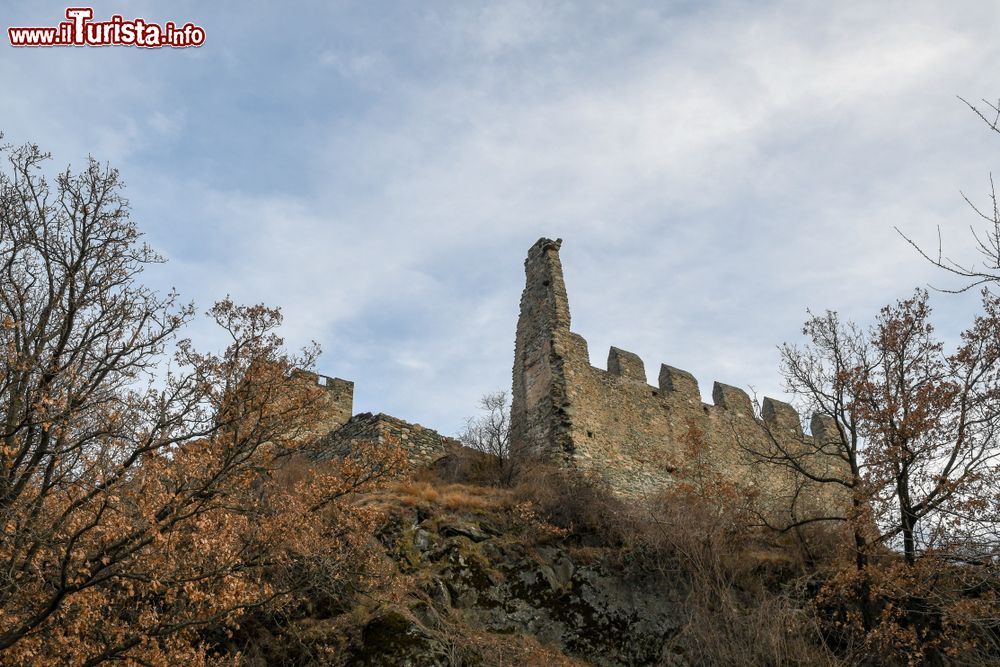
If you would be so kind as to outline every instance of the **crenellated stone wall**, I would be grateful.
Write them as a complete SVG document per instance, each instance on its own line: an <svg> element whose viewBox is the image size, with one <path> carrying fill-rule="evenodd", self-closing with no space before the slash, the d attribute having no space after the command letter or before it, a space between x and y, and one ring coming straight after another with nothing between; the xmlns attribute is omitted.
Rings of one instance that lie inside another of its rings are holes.
<svg viewBox="0 0 1000 667"><path fill-rule="evenodd" d="M541 239L530 249L525 263L526 283L521 300L515 344L511 421L514 450L548 454L575 468L599 473L619 492L630 496L654 493L673 482L688 463L697 439L698 457L713 470L757 493L774 513L783 514L793 510L795 517L826 514L846 501L828 485L807 485L806 493L801 493L801 479L787 468L761 462L747 451L774 451L774 437L790 448L800 448L812 437L822 437L824 423L817 418L811 429L815 436L804 436L799 416L789 404L765 397L760 416L755 414L753 402L743 390L716 381L712 389L713 404L703 403L696 378L689 372L664 364L660 366L656 385L649 385L642 360L633 353L612 346L604 369L591 366L587 340L570 330L570 312L559 253L562 240ZM809 461L810 470L836 473L841 463L826 456Z"/></svg>

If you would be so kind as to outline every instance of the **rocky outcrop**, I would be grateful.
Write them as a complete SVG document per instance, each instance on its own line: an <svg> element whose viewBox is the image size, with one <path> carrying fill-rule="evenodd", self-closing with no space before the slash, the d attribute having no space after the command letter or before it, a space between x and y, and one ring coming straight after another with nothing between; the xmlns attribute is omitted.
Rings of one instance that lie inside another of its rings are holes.
<svg viewBox="0 0 1000 667"><path fill-rule="evenodd" d="M502 636L524 634L533 636L540 643L590 664L612 667L664 664L663 648L679 625L677 591L664 590L654 579L628 575L602 558L583 560L557 541L535 545L507 532L501 533L486 520L433 516L422 519L417 513L411 518L398 518L385 529L382 538L393 557L417 581L425 599L408 610L407 630L396 633L402 641L429 646L443 618ZM426 655L421 648L413 652L412 659ZM405 664L388 659L380 664Z"/></svg>

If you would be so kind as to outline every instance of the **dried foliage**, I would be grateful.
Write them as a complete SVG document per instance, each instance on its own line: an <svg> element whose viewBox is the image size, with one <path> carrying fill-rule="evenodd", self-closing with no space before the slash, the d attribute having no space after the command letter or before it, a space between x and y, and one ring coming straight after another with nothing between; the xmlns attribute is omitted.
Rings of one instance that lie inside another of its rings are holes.
<svg viewBox="0 0 1000 667"><path fill-rule="evenodd" d="M802 561L784 546L771 544L766 534L757 533L753 499L711 463L703 433L692 422L681 445L684 450L675 473L676 482L653 498L628 501L614 495L599 478L542 468L524 474L512 493L531 504L539 520L553 525L562 544L571 546L577 561L600 560L639 586L649 586L663 590L663 604L674 610L680 623L676 633L666 638L662 664L749 665L844 665L827 645L807 585L810 580Z"/></svg>
<svg viewBox="0 0 1000 667"><path fill-rule="evenodd" d="M627 504L612 493L606 482L596 475L583 474L539 463L521 475L518 484L513 490L514 496L524 504L523 518L536 520L547 527L546 533L560 537L569 537L571 542L584 547L621 547L631 538Z"/></svg>
<svg viewBox="0 0 1000 667"><path fill-rule="evenodd" d="M837 487L849 501L846 513L830 512L823 520L840 522L850 533L849 565L831 576L819 599L840 647L867 658L890 655L901 664L977 655L984 651L996 658L997 607L995 593L1000 497L1000 441L1000 299L983 291L981 312L963 333L957 349L948 355L934 333L927 292L919 289L912 297L884 307L868 330L841 321L835 312L809 318L804 328L808 346L782 346L782 367L788 385L805 409L819 415L812 436L795 440L774 436L771 451L754 453L799 475L805 484ZM838 461L836 469L820 469L810 463L820 454ZM805 522L792 522L785 530Z"/></svg>
<svg viewBox="0 0 1000 667"><path fill-rule="evenodd" d="M90 160L81 173L62 172L51 182L40 172L47 155L30 145L2 148L9 167L0 172L0 576L0 644L4 665L96 664L109 659L147 665L200 664L237 659L220 647L249 610L286 605L289 593L307 586L338 587L364 574L371 558L365 546L375 520L372 512L340 501L398 465L399 453L392 447L322 469L312 466L291 484L281 465L294 458L303 433L317 420L320 388L293 379L292 369L311 366L319 350L314 346L290 355L275 332L282 319L277 309L220 302L207 313L231 338L222 353L199 352L189 340L175 340L195 311L172 294L161 297L138 282L143 268L161 259L139 240L117 171ZM172 361L166 354L176 341Z"/></svg>
<svg viewBox="0 0 1000 667"><path fill-rule="evenodd" d="M634 516L632 534L642 561L659 570L666 581L679 582L685 593L681 607L683 623L667 645L670 652L682 655L694 664L731 665L840 665L841 661L826 644L819 618L814 614L807 588L809 579L806 567L786 545L773 545L758 529L756 498L710 463L703 432L692 421L683 440L683 463L676 469L676 483L648 502L645 512Z"/></svg>

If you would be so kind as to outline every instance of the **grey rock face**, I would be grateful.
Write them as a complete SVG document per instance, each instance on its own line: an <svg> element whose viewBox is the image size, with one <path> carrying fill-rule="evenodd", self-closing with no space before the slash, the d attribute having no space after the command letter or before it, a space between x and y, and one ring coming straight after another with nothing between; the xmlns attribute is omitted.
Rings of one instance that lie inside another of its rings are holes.
<svg viewBox="0 0 1000 667"><path fill-rule="evenodd" d="M486 532L475 521L427 520L415 525L399 522L396 532L387 538L401 562L412 563L415 575L422 578L421 588L433 605L436 615L423 608L414 610L414 616L438 624L438 618L457 616L466 624L503 635L521 633L533 635L541 642L596 665L615 667L661 664L665 642L679 629L679 591L665 590L661 582L626 576L603 561L580 563L559 543L535 546ZM434 630L423 620L426 633Z"/></svg>

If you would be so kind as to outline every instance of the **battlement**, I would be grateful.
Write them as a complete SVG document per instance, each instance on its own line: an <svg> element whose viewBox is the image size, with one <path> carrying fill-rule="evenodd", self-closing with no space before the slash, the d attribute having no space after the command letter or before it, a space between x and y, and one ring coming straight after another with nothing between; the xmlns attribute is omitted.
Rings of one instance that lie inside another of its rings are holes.
<svg viewBox="0 0 1000 667"><path fill-rule="evenodd" d="M690 372L661 363L657 386L648 385L652 397L658 397L666 404L679 400L700 404L706 409L715 408L758 419L771 428L781 432L788 432L798 437L804 437L800 416L791 405L774 398L764 397L759 415L756 414L753 401L745 391L737 387L717 381L713 383L712 404L706 404L702 401L697 379ZM608 373L610 383L617 379L622 382L647 384L644 361L636 354L611 345L606 370L591 366L591 372ZM579 334L570 332L571 348L581 358L589 361L587 341ZM812 421L824 419L825 415L815 414ZM818 427L824 428L825 422Z"/></svg>
<svg viewBox="0 0 1000 667"><path fill-rule="evenodd" d="M660 391L672 394L683 400L695 403L701 403L701 396L697 380L691 373L662 363L658 379L658 384Z"/></svg>
<svg viewBox="0 0 1000 667"><path fill-rule="evenodd" d="M353 396L354 382L301 369L297 369L293 371L293 376L326 388L326 389L339 395L349 397L353 402Z"/></svg>
<svg viewBox="0 0 1000 667"><path fill-rule="evenodd" d="M607 364L607 370L608 372L625 380L646 383L646 378L643 361L635 354L612 346L610 349Z"/></svg>
<svg viewBox="0 0 1000 667"><path fill-rule="evenodd" d="M776 500L797 496L787 470L772 466L765 470L760 460L752 460L747 451L769 451L777 440L804 442L801 418L789 404L767 397L762 401L759 416L750 397L743 389L720 382L713 383L711 403L703 403L696 377L691 372L661 363L656 387L648 384L644 363L637 354L612 346L609 351L605 370L591 365L586 338L571 330L570 310L559 256L562 240L540 239L528 252L515 344L511 421L514 450L547 453L571 466L600 473L622 494L642 494L662 489L686 463L692 426L704 435L708 461L720 473L750 483ZM818 416L811 421L811 430L825 438L833 436L836 426ZM823 461L824 471L836 462Z"/></svg>

